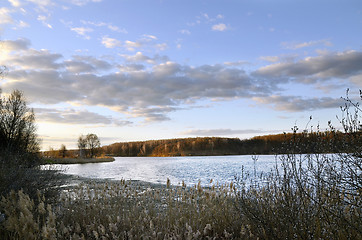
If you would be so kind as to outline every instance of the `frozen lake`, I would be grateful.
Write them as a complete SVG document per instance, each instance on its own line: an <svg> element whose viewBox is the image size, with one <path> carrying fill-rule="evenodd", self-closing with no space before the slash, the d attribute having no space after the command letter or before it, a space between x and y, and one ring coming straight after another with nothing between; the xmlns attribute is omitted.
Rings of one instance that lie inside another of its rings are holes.
<svg viewBox="0 0 362 240"><path fill-rule="evenodd" d="M75 164L69 165L57 165L65 170L65 174L70 174L90 178L102 178L120 180L120 179L133 180L139 180L147 182L165 184L168 177L173 185L177 185L184 181L188 186L196 184L200 181L203 186L209 185L211 178L214 182L219 182L220 184L234 182L236 177L241 177L244 168L244 173L249 172L252 178L255 169L258 176L261 172L268 173L276 164L276 159L274 155L258 155L255 162L252 155L244 155L242 156L206 156L184 157L116 157L114 162L104 163Z"/></svg>

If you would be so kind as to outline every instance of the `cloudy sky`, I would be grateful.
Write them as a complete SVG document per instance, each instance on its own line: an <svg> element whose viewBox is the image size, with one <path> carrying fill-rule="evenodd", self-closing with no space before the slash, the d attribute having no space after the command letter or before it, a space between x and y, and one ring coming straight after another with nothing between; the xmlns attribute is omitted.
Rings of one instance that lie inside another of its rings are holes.
<svg viewBox="0 0 362 240"><path fill-rule="evenodd" d="M310 1L227 0L221 1L208 0L0 0L0 63L8 68L0 83L3 93L10 93L14 88L24 91L29 104L35 110L39 134L43 141L42 149L59 148L62 143L69 148L75 147L79 134L96 133L104 145L114 142L202 136L219 136L244 138L287 131L296 123L302 130L312 115L312 125L320 124L324 129L330 119L338 127L339 107L342 103L340 99L350 87L352 98L362 86L362 2L358 0L336 1L332 0Z"/></svg>

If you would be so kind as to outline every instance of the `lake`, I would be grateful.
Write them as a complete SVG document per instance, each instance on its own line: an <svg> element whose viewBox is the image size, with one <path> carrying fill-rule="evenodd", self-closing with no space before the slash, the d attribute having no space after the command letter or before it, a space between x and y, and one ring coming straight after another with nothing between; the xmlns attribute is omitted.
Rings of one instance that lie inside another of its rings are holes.
<svg viewBox="0 0 362 240"><path fill-rule="evenodd" d="M243 170L246 174L248 171L253 178L255 171L258 175L263 172L267 174L276 164L276 159L274 155L257 155L257 161L250 155L244 155L240 156L203 156L181 157L116 157L114 162L64 165L56 165L65 170L65 174L77 175L82 177L121 180L119 179L132 180L137 180L165 185L168 177L173 185L179 185L184 181L188 186L196 184L200 181L202 186L209 186L211 178L215 184L217 182L221 184L228 183L235 181L235 177L241 177Z"/></svg>

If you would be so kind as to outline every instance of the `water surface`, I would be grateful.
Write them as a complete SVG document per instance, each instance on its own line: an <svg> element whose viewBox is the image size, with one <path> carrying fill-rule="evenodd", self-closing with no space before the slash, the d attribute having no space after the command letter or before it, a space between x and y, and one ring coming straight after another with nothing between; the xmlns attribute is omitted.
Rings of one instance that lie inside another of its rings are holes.
<svg viewBox="0 0 362 240"><path fill-rule="evenodd" d="M131 180L138 180L148 182L165 184L168 177L173 185L178 185L183 181L188 185L196 184L200 181L203 186L209 185L211 178L215 184L217 181L221 184L228 183L235 181L235 177L241 177L243 171L245 173L249 172L252 177L256 170L257 176L262 172L267 173L275 166L276 160L274 155L261 155L257 156L257 162L254 157L247 154L242 156L212 156L178 157L116 157L114 162L104 163L75 164L69 165L57 165L64 169L66 174L70 174L90 178L102 178L118 180L122 179Z"/></svg>

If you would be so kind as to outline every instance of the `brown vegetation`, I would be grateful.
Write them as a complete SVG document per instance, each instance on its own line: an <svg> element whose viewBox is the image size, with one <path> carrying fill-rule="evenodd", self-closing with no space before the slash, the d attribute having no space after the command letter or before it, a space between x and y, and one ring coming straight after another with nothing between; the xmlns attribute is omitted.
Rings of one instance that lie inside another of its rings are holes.
<svg viewBox="0 0 362 240"><path fill-rule="evenodd" d="M348 133L344 133L334 130L332 131L323 131L295 133L287 133L272 135L259 136L249 139L241 140L237 138L229 138L209 137L197 138L175 139L115 143L101 148L102 153L114 156L162 156L201 156L224 155L241 155L264 154L281 154L290 152L292 150L296 153L322 153L326 153L349 152L354 149L347 149L347 145L351 148L352 144L341 144L342 142L351 141L358 143L362 143L362 131L352 133L353 137ZM298 142L302 148L296 149L291 149L287 147L291 141Z"/></svg>

